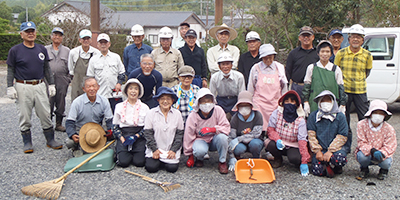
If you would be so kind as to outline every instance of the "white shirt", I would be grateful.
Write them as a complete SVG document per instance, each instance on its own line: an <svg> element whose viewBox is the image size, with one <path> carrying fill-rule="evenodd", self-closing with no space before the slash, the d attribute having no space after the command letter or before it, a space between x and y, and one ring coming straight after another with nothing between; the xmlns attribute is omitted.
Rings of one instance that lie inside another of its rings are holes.
<svg viewBox="0 0 400 200"><path fill-rule="evenodd" d="M312 79L312 77L314 66L315 63L311 63L307 68L306 73L304 80L304 83L309 84L311 83ZM340 67L337 66L335 72L335 78L337 82L338 85L342 85L344 84L343 79L342 71L341 71ZM325 68L319 60L316 64L317 64L317 68L318 67L332 71L334 64L330 62L328 62Z"/></svg>
<svg viewBox="0 0 400 200"><path fill-rule="evenodd" d="M238 96L239 93L245 90L245 84L244 77L240 72L233 70L231 70L229 78L225 78L222 71L220 71L216 73L211 76L210 85L210 90L213 95L216 96L224 97L229 96Z"/></svg>
<svg viewBox="0 0 400 200"><path fill-rule="evenodd" d="M134 111L134 107L128 101L125 113L125 122L121 122L121 115L123 107L123 102L120 103L119 103L115 106L115 110L113 120L113 124L117 124L121 127L119 128L129 127L133 127L135 126L133 122ZM139 111L139 115L138 119L137 126L144 126L144 123L147 112L150 110L148 106L145 103L141 102Z"/></svg>
<svg viewBox="0 0 400 200"><path fill-rule="evenodd" d="M102 53L97 49L91 46L89 48L88 52L85 52L82 47L83 46L79 46L77 47L76 47L71 50L70 51L68 61L68 67L70 75L74 75L74 70L76 65L77 59L78 61L79 56L84 59L88 59L90 58L90 54L93 53L93 56L97 55Z"/></svg>
<svg viewBox="0 0 400 200"><path fill-rule="evenodd" d="M207 54L207 60L209 71L212 73L210 74L214 74L219 71L220 71L219 68L218 63L217 63L219 55L224 52L228 52L232 55L234 62L233 60L233 65L232 69L237 70L238 62L240 54L240 50L235 46L231 45L228 44L226 48L224 50L219 44L215 46L208 49Z"/></svg>
<svg viewBox="0 0 400 200"><path fill-rule="evenodd" d="M116 85L118 81L118 74L125 74L125 69L120 57L118 54L108 51L107 55L105 56L100 53L94 56L90 59L86 75L90 77L95 77L100 87L97 93L107 98L111 98L112 96L111 94Z"/></svg>

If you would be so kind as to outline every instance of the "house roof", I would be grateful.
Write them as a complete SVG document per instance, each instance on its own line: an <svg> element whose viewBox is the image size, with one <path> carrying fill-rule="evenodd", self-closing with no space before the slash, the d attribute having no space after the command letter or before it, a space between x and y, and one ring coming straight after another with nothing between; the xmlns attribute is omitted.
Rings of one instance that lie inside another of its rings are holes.
<svg viewBox="0 0 400 200"><path fill-rule="evenodd" d="M165 26L174 27L178 27L181 22L189 20L192 17L201 25L205 28L205 24L203 22L195 13L191 12L169 11L134 11L136 12L128 11L118 11L114 13L111 19L114 23L125 24L124 28L130 29L133 25L138 24L142 25L144 27L161 27Z"/></svg>
<svg viewBox="0 0 400 200"><path fill-rule="evenodd" d="M41 15L41 16L45 16L51 13L59 11L62 7L68 5L74 8L84 14L89 16L89 18L91 13L90 4L91 4L90 1L72 1L66 0L68 1L64 1L59 4L55 6L51 9ZM100 3L100 12L107 13L115 12L112 9Z"/></svg>

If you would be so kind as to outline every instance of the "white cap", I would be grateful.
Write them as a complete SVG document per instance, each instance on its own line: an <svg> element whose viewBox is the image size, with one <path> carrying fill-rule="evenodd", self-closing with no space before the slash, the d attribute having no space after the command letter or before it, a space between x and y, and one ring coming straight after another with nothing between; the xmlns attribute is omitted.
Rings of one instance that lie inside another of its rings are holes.
<svg viewBox="0 0 400 200"><path fill-rule="evenodd" d="M99 34L97 38L97 42L99 42L101 40L107 40L105 41L110 42L110 38L107 34L103 33Z"/></svg>
<svg viewBox="0 0 400 200"><path fill-rule="evenodd" d="M132 25L131 31L131 35L134 36L140 36L144 35L144 30L142 26L138 24L137 24L133 26Z"/></svg>
<svg viewBox="0 0 400 200"><path fill-rule="evenodd" d="M259 52L260 54L260 58L262 58L269 55L275 55L277 54L274 47L272 46L274 45L268 44L264 44L260 46Z"/></svg>
<svg viewBox="0 0 400 200"><path fill-rule="evenodd" d="M253 40L261 40L260 37L258 33L254 31L250 31L246 36L246 42Z"/></svg>
<svg viewBox="0 0 400 200"><path fill-rule="evenodd" d="M164 26L166 27L162 27L159 32L159 38L171 38L173 37L172 30L168 27Z"/></svg>
<svg viewBox="0 0 400 200"><path fill-rule="evenodd" d="M225 62L225 61L229 61L233 62L234 61L232 56L231 54L227 52L224 52L220 54L218 58L218 63Z"/></svg>
<svg viewBox="0 0 400 200"><path fill-rule="evenodd" d="M91 38L92 36L92 32L91 31L87 29L84 29L80 31L79 36L80 38L89 37Z"/></svg>
<svg viewBox="0 0 400 200"><path fill-rule="evenodd" d="M356 34L365 35L364 29L363 26L362 26L359 24L355 24L351 26L349 30L349 33L352 34Z"/></svg>

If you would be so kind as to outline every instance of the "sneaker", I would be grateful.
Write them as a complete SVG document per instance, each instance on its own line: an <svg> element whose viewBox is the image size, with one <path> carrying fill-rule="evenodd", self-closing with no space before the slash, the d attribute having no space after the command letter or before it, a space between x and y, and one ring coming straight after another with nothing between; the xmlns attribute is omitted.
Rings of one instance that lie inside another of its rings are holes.
<svg viewBox="0 0 400 200"><path fill-rule="evenodd" d="M204 156L205 161L206 160L210 159L210 157L208 153Z"/></svg>
<svg viewBox="0 0 400 200"><path fill-rule="evenodd" d="M223 163L219 162L218 167L220 173L223 174L227 174L229 170L228 169L226 162Z"/></svg>
<svg viewBox="0 0 400 200"><path fill-rule="evenodd" d="M266 156L267 160L274 160L274 156L269 152L266 152Z"/></svg>
<svg viewBox="0 0 400 200"><path fill-rule="evenodd" d="M198 167L203 167L204 165L203 161L201 160L196 160L195 162L195 166Z"/></svg>
<svg viewBox="0 0 400 200"><path fill-rule="evenodd" d="M270 163L273 169L274 168L278 168L282 166L283 164L283 159L282 158L280 159L271 160Z"/></svg>
<svg viewBox="0 0 400 200"><path fill-rule="evenodd" d="M333 172L336 174L342 174L343 172L343 167L341 166L336 166L333 168Z"/></svg>
<svg viewBox="0 0 400 200"><path fill-rule="evenodd" d="M387 177L388 171L387 169L382 169L382 167L379 171L379 173L377 179L379 180L383 180Z"/></svg>

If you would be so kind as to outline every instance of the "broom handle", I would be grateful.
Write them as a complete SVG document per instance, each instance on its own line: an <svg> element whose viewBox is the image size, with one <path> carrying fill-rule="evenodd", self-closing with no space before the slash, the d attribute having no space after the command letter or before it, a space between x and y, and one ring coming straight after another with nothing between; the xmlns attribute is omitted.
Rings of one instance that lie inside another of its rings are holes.
<svg viewBox="0 0 400 200"><path fill-rule="evenodd" d="M99 150L94 154L89 157L85 160L72 169L56 180L55 179L55 183L57 183L62 180L66 178L66 177L77 169L79 168L93 158L99 154L104 150L110 146L111 144L115 142L115 140L114 140L110 142L105 146Z"/></svg>
<svg viewBox="0 0 400 200"><path fill-rule="evenodd" d="M143 178L147 178L151 179L152 178L139 174L137 174L137 173L126 170L125 171L125 172L138 176Z"/></svg>

